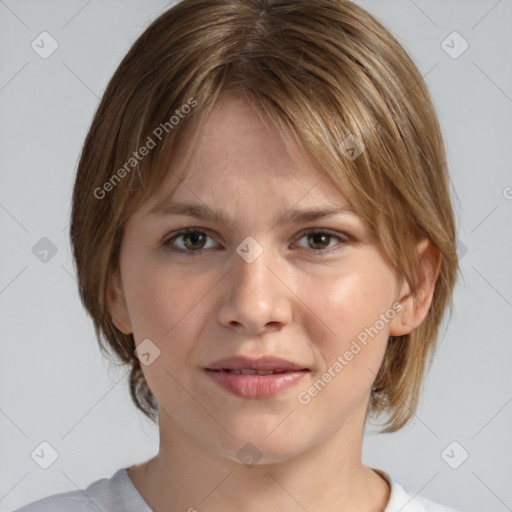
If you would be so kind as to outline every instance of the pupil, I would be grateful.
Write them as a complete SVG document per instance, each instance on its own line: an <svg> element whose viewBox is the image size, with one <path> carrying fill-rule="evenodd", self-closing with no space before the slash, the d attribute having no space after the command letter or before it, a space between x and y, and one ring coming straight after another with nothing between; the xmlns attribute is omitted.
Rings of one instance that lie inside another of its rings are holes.
<svg viewBox="0 0 512 512"><path fill-rule="evenodd" d="M314 233L309 236L313 239L313 243L315 244L320 243L318 244L326 243L326 238L330 236L330 235L323 233ZM314 241L315 236L316 237L319 237L323 240L319 242Z"/></svg>
<svg viewBox="0 0 512 512"><path fill-rule="evenodd" d="M201 245L201 243L197 241L197 238L201 238L203 235L199 233L187 233L186 235L185 233L186 239L186 241L190 241L191 239L193 246L198 243ZM190 244L186 243L187 247L189 248ZM194 248L198 248L196 247L191 247Z"/></svg>

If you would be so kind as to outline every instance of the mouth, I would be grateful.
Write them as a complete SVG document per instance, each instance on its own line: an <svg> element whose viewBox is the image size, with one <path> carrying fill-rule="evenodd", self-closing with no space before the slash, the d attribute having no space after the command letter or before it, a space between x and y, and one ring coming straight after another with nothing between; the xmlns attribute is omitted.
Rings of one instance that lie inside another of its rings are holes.
<svg viewBox="0 0 512 512"><path fill-rule="evenodd" d="M276 369L264 370L260 370L253 368L233 369L229 368L221 369L214 369L206 368L206 371L231 373L235 375L259 375L261 376L278 374L293 373L298 371L303 372L311 371L306 368L298 370Z"/></svg>
<svg viewBox="0 0 512 512"><path fill-rule="evenodd" d="M225 358L215 362L204 368L205 373L224 390L240 397L256 399L271 397L296 385L311 370L305 366L284 359L268 356L257 358L242 356Z"/></svg>

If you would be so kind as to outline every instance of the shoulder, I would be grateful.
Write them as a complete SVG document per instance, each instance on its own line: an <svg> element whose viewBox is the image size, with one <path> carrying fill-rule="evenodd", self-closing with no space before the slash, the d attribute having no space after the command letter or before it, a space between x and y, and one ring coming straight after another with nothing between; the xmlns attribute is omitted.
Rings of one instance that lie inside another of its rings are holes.
<svg viewBox="0 0 512 512"><path fill-rule="evenodd" d="M438 503L426 498L420 496L416 496L410 493L404 492L405 497L410 501L407 505L402 508L402 512L459 512L454 509Z"/></svg>
<svg viewBox="0 0 512 512"><path fill-rule="evenodd" d="M13 512L68 512L71 510L74 512L88 512L93 511L112 512L116 511L114 495L111 483L119 472L119 471L111 478L104 478L97 480L92 483L85 489L80 489L56 494L42 498L27 504Z"/></svg>
<svg viewBox="0 0 512 512"><path fill-rule="evenodd" d="M391 488L391 492L389 500L384 512L459 512L459 511L421 496L407 491L399 484L393 480L391 478L388 474L383 471L372 468L388 481Z"/></svg>
<svg viewBox="0 0 512 512"><path fill-rule="evenodd" d="M48 496L23 506L13 512L63 512L71 510L75 512L88 512L94 510L97 512L98 509L88 503L87 499L84 500L79 491L74 491L67 493L62 493Z"/></svg>

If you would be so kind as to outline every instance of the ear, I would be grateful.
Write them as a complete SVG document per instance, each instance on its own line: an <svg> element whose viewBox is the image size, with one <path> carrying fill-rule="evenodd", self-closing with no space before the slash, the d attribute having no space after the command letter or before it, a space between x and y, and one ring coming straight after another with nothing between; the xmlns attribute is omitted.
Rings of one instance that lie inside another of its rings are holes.
<svg viewBox="0 0 512 512"><path fill-rule="evenodd" d="M418 243L416 247L419 255L420 262L418 274L418 283L415 289L411 290L408 282L403 283L397 299L402 308L396 315L390 323L390 329L389 334L392 336L399 336L408 334L421 324L427 315L431 304L437 279L439 274L441 262L441 255L439 250L428 238L422 238Z"/></svg>
<svg viewBox="0 0 512 512"><path fill-rule="evenodd" d="M119 270L117 270L110 278L107 291L107 301L113 323L117 329L126 334L131 334L133 331L125 298L122 286Z"/></svg>

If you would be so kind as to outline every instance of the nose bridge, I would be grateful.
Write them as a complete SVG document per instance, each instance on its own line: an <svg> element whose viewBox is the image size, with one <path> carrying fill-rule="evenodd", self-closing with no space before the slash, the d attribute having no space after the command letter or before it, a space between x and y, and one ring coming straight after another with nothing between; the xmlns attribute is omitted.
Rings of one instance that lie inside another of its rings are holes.
<svg viewBox="0 0 512 512"><path fill-rule="evenodd" d="M228 286L220 314L220 320L226 325L240 325L254 332L261 330L268 324L283 323L289 320L289 306L286 295L286 288L280 280L274 275L279 264L269 243L270 237L266 239L265 248L261 237L259 242L254 238L248 237L237 246L233 261L233 267L228 278Z"/></svg>
<svg viewBox="0 0 512 512"><path fill-rule="evenodd" d="M276 283L272 282L275 278L268 267L272 267L273 263L272 250L269 244L269 238L264 241L260 238L261 243L252 237L247 237L236 247L236 255L234 259L233 276L232 276L235 281L233 290L240 294L249 295L246 299L252 296L256 299L256 295L261 295L261 297L268 301L274 293L273 289Z"/></svg>

